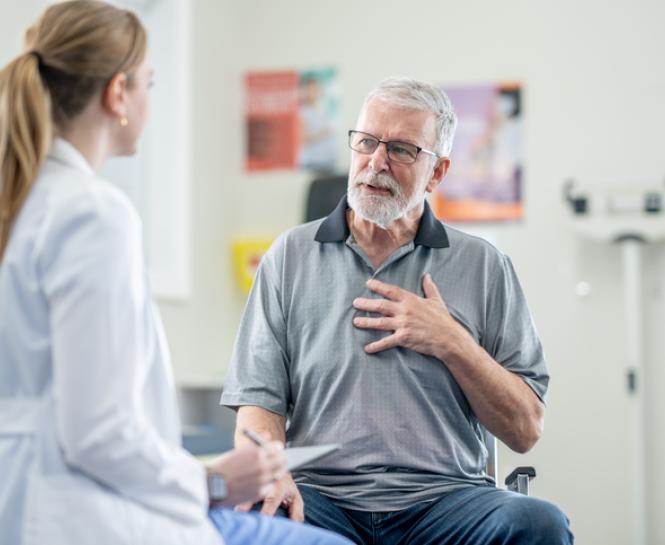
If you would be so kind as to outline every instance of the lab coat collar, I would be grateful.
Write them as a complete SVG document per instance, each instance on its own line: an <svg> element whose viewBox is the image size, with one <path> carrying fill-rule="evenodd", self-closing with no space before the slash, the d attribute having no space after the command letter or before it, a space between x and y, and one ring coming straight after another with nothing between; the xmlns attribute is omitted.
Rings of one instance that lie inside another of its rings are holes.
<svg viewBox="0 0 665 545"><path fill-rule="evenodd" d="M95 174L91 166L80 152L70 143L66 140L61 138L55 138L52 143L51 149L48 156L49 158L77 169L91 175Z"/></svg>

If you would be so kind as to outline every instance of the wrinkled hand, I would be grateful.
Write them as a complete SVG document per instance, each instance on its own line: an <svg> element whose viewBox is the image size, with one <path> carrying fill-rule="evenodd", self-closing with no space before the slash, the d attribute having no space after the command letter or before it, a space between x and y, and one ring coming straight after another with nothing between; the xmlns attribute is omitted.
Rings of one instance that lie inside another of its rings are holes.
<svg viewBox="0 0 665 545"><path fill-rule="evenodd" d="M208 473L217 473L223 476L227 484L228 492L226 499L220 505L231 506L247 501L255 502L265 497L271 491L273 482L283 478L286 473L286 458L283 452L283 444L275 440L262 447L251 445L243 446L223 454L206 465Z"/></svg>
<svg viewBox="0 0 665 545"><path fill-rule="evenodd" d="M271 489L264 498L261 514L272 516L280 506L286 509L291 520L302 522L304 521L304 502L295 482L289 473L278 481L274 482ZM252 502L249 502L236 506L235 510L241 512L246 512L250 510L252 506Z"/></svg>
<svg viewBox="0 0 665 545"><path fill-rule="evenodd" d="M354 300L353 305L356 309L381 314L381 317L354 317L353 324L359 328L392 331L392 334L365 346L367 353L374 353L399 346L443 359L446 346L453 346L464 334L463 328L452 317L429 273L423 276L423 284L424 298L401 288L372 279L367 282L369 289L383 296L383 299L358 298Z"/></svg>

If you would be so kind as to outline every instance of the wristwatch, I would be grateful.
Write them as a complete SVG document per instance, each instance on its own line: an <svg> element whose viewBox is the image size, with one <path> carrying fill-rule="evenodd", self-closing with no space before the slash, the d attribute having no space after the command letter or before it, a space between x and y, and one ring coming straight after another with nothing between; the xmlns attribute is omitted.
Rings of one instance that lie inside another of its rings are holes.
<svg viewBox="0 0 665 545"><path fill-rule="evenodd" d="M211 504L221 502L225 500L228 494L228 487L225 478L220 474L212 473L207 475L208 489L210 502Z"/></svg>

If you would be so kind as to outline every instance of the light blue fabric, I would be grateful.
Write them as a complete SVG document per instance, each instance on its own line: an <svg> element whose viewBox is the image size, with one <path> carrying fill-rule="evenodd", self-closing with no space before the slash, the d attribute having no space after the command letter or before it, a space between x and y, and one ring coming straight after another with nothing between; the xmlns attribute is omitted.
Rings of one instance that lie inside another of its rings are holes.
<svg viewBox="0 0 665 545"><path fill-rule="evenodd" d="M214 509L209 512L209 517L222 535L226 545L351 545L352 542L334 533L305 524L296 523L286 519L270 517L254 513L237 513L229 509Z"/></svg>

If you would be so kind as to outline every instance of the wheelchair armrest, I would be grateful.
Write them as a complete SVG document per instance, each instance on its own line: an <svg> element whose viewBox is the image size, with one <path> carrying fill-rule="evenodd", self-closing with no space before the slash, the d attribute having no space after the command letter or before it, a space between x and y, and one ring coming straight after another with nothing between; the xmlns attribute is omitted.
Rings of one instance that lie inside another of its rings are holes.
<svg viewBox="0 0 665 545"><path fill-rule="evenodd" d="M505 479L505 484L509 490L523 494L528 495L529 491L529 482L536 477L536 472L534 467L528 466L521 466L512 471Z"/></svg>

